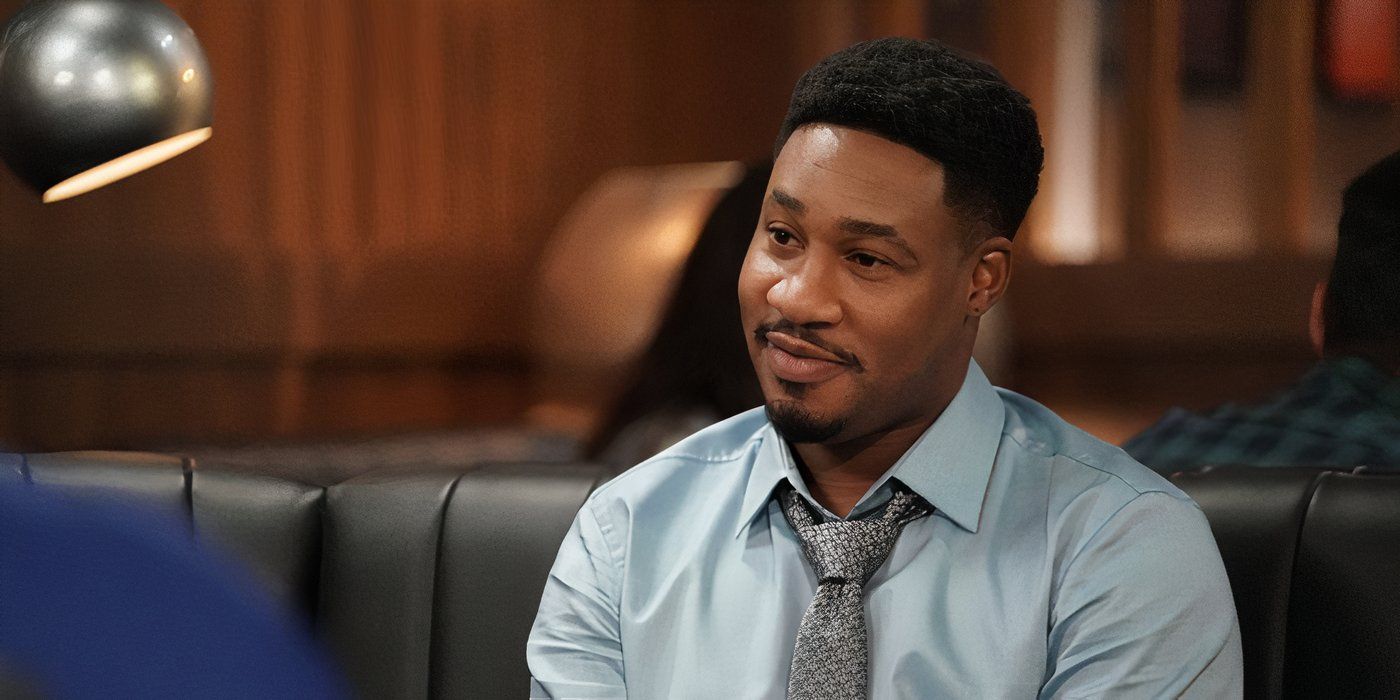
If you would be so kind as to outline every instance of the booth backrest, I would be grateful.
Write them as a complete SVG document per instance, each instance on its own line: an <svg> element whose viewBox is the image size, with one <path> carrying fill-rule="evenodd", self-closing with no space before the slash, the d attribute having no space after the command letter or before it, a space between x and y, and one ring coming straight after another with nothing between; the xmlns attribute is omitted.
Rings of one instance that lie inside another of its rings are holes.
<svg viewBox="0 0 1400 700"><path fill-rule="evenodd" d="M491 464L453 472L369 474L327 488L237 472L202 471L183 458L133 453L68 453L0 457L0 481L28 481L37 487L106 494L125 492L181 516L197 537L222 544L250 564L277 595L307 611L362 696L375 698L520 697L529 686L523 648L557 545L585 497L610 473L594 465L549 463ZM1400 696L1400 598L1393 591L1400 578L1400 475L1315 469L1214 468L1171 477L1200 504L1209 519L1232 584L1242 631L1247 698Z"/></svg>
<svg viewBox="0 0 1400 700"><path fill-rule="evenodd" d="M1326 469L1231 467L1176 474L1171 479L1197 501L1207 515L1230 577L1240 621L1245 662L1245 691L1248 698L1400 697L1400 597L1393 592L1400 579L1400 474L1350 472Z"/></svg>
<svg viewBox="0 0 1400 700"><path fill-rule="evenodd" d="M324 488L253 474L199 470L187 459L154 454L89 452L27 455L0 463L0 480L27 481L37 487L101 495L129 494L181 517L198 537L223 546L248 563L280 598L306 611L361 696L368 698L520 697L529 690L524 654L526 638L556 550L580 504L608 472L598 466L575 464L488 464L455 472L360 477Z"/></svg>

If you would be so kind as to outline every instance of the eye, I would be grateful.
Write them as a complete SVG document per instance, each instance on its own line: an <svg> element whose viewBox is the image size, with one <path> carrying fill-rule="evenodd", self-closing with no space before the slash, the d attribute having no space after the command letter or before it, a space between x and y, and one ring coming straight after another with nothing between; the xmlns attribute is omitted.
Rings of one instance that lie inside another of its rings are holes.
<svg viewBox="0 0 1400 700"><path fill-rule="evenodd" d="M779 246L786 246L790 244L794 238L792 233L782 229L776 228L770 228L769 233L771 240Z"/></svg>
<svg viewBox="0 0 1400 700"><path fill-rule="evenodd" d="M848 259L854 262L858 265L865 268L875 268L879 266L888 264L883 260L867 253L858 253L860 252L849 255Z"/></svg>

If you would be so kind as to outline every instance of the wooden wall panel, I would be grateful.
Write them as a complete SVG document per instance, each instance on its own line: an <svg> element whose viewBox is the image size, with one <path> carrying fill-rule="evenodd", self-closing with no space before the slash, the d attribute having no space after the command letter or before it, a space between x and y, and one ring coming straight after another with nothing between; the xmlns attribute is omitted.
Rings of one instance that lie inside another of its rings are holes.
<svg viewBox="0 0 1400 700"><path fill-rule="evenodd" d="M1124 3L1122 32L1125 37L1142 37L1141 48L1125 52L1123 87L1125 129L1123 227L1129 256L1150 256L1163 248L1172 207L1181 205L1170 200L1170 181L1177 176L1179 154L1176 145L1181 120L1180 69L1182 0L1162 0L1149 3Z"/></svg>
<svg viewBox="0 0 1400 700"><path fill-rule="evenodd" d="M1310 253L1309 210L1316 141L1314 44L1316 37L1316 5L1313 1L1296 0L1287 4L1261 2L1250 5L1249 62L1247 100L1250 138L1248 144L1251 165L1250 210L1259 250Z"/></svg>
<svg viewBox="0 0 1400 700"><path fill-rule="evenodd" d="M797 50L828 16L797 0L769 3L618 0L582 4L504 0L302 0L233 2L169 1L199 35L213 67L216 90L214 138L172 162L71 201L45 206L6 172L0 178L0 445L38 449L141 445L149 441L292 437L511 419L526 406L525 308L539 254L568 205L602 172L619 165L766 158L800 63ZM0 0L5 17L22 3Z"/></svg>
<svg viewBox="0 0 1400 700"><path fill-rule="evenodd" d="M600 0L584 2L529 0L166 0L196 30L210 58L216 86L214 137L169 163L73 200L43 206L9 174L0 170L0 446L25 449L132 447L172 442L311 437L516 420L530 403L526 342L534 272L563 213L594 179L616 166L767 158L794 81L813 61L855 40L936 27L953 5L915 0ZM1132 153L1130 237L1142 251L1155 246L1162 202L1153 188L1171 169L1159 135L1171 132L1175 108L1160 87L1174 84L1175 0L1131 16L1151 36L1149 58L1127 67L1149 89L1134 98ZM1080 297L1038 292L1068 289L1061 280L1030 272L1019 276L1012 295L1043 300L1018 312L1029 359L1115 347L1162 335L1128 295L1087 317ZM1051 91L1043 4L997 3L988 9L986 52L1045 108ZM1241 326L1290 347L1291 316L1239 318ZM1235 336L1205 333L1183 310L1166 324L1199 346L1229 342ZM1114 289L1126 269L1073 288L1090 296ZM0 15L9 16L22 0L0 0ZM1229 283L1233 270L1214 270L1210 279ZM1171 293L1155 290L1156 304L1170 306ZM1118 346L1094 335L1095 329L1111 330Z"/></svg>

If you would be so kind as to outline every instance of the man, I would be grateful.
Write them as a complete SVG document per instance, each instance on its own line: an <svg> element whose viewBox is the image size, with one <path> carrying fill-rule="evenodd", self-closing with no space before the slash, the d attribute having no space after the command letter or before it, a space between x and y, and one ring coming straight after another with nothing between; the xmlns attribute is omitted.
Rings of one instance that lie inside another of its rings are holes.
<svg viewBox="0 0 1400 700"><path fill-rule="evenodd" d="M1400 272L1400 153L1395 153L1371 167L1346 188L1331 279L1316 286L1310 317L1310 337L1320 362L1300 379L1258 405L1225 405L1201 416L1177 408L1124 445L1127 452L1160 472L1208 465L1302 466L1400 466Z"/></svg>
<svg viewBox="0 0 1400 700"><path fill-rule="evenodd" d="M1010 274L1011 240L1036 190L1043 152L1029 103L988 66L962 59L934 42L886 39L856 45L823 60L799 81L779 137L777 158L739 284L741 314L766 406L708 427L597 490L581 509L551 572L527 650L535 696L678 698L1134 697L1238 695L1241 673L1238 631L1227 581L1205 519L1185 496L1123 453L1069 426L1035 402L992 387L970 357L980 318L1001 298Z"/></svg>

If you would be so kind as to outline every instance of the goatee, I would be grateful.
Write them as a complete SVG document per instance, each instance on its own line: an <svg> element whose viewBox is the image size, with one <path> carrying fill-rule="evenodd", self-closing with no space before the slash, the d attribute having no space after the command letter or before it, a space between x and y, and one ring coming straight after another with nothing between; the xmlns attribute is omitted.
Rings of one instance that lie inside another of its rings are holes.
<svg viewBox="0 0 1400 700"><path fill-rule="evenodd" d="M777 401L765 404L765 411L768 418L782 437L791 443L824 443L841 433L845 425L845 421L841 419L823 420L796 402L788 401Z"/></svg>

